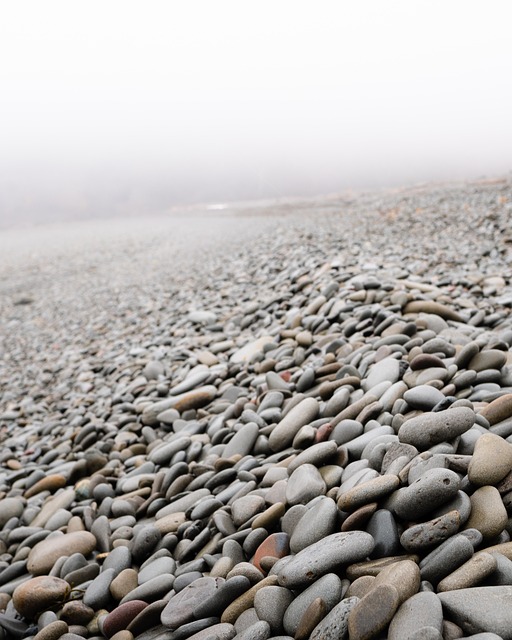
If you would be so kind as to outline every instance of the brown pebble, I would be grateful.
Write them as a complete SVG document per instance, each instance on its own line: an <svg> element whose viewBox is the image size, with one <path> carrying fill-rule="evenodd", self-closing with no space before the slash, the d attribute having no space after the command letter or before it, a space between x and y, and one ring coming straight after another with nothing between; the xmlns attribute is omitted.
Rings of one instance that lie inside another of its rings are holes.
<svg viewBox="0 0 512 640"><path fill-rule="evenodd" d="M439 582L437 589L438 592L450 591L458 589L463 589L473 587L477 585L486 577L496 570L497 564L496 558L488 552L479 552L472 557L457 569Z"/></svg>
<svg viewBox="0 0 512 640"><path fill-rule="evenodd" d="M399 561L410 560L416 563L419 563L419 556L415 555L407 555L403 556L391 556L352 564L347 567L346 573L347 579L354 580L361 576L367 575L376 576L387 566L399 562Z"/></svg>
<svg viewBox="0 0 512 640"><path fill-rule="evenodd" d="M71 600L65 603L60 614L60 619L63 620L69 624L88 624L94 615L94 610L90 607L86 605L80 600Z"/></svg>
<svg viewBox="0 0 512 640"><path fill-rule="evenodd" d="M262 527L268 530L274 526L285 513L285 505L281 502L277 502L258 515L256 517L252 523L251 528L256 529Z"/></svg>
<svg viewBox="0 0 512 640"><path fill-rule="evenodd" d="M494 400L481 410L480 414L488 420L491 426L512 416L512 394L506 394Z"/></svg>
<svg viewBox="0 0 512 640"><path fill-rule="evenodd" d="M130 631L126 630L121 630L114 634L111 638L110 640L133 640L134 636L133 635Z"/></svg>
<svg viewBox="0 0 512 640"><path fill-rule="evenodd" d="M25 618L32 619L40 613L64 601L69 594L71 589L70 585L65 580L52 576L40 576L29 580L19 585L14 591L12 598L15 609Z"/></svg>
<svg viewBox="0 0 512 640"><path fill-rule="evenodd" d="M55 561L64 555L70 556L74 553L79 552L87 556L96 546L97 542L93 534L87 531L79 531L72 533L68 533L61 536L53 537L45 539L35 545L30 551L27 562L27 571L33 575L43 575L48 573L54 565Z"/></svg>
<svg viewBox="0 0 512 640"><path fill-rule="evenodd" d="M364 530L367 522L376 510L378 506L378 502L372 502L362 506L352 513L344 520L341 526L341 531L343 532L355 530Z"/></svg>
<svg viewBox="0 0 512 640"><path fill-rule="evenodd" d="M357 485L340 495L337 504L338 508L342 511L351 511L367 504L371 504L390 493L399 486L399 480L396 475L386 474L372 479Z"/></svg>
<svg viewBox="0 0 512 640"><path fill-rule="evenodd" d="M471 511L469 519L466 523L465 528L474 528L480 531L485 539L491 539L499 535L507 525L508 519L507 513L498 490L493 486L483 486L478 489L470 496L471 506Z"/></svg>
<svg viewBox="0 0 512 640"><path fill-rule="evenodd" d="M48 491L53 492L60 488L65 487L67 482L66 479L63 475L59 474L51 474L46 476L37 482L24 493L24 497L28 499L29 498L43 491Z"/></svg>
<svg viewBox="0 0 512 640"><path fill-rule="evenodd" d="M399 605L399 596L395 586L388 584L382 584L375 587L365 596L358 602L350 612L348 618L348 627L350 640L369 640L385 629L395 613Z"/></svg>
<svg viewBox="0 0 512 640"><path fill-rule="evenodd" d="M381 572L375 577L374 588L381 584L391 584L396 588L398 593L400 604L418 592L420 586L421 578L419 566L414 562L410 560L405 560L388 565L383 568Z"/></svg>
<svg viewBox="0 0 512 640"><path fill-rule="evenodd" d="M324 618L328 611L325 601L321 597L314 599L306 609L301 617L295 633L295 640L307 640L313 630L322 619Z"/></svg>
<svg viewBox="0 0 512 640"><path fill-rule="evenodd" d="M463 631L459 626L452 622L447 620L443 620L442 632L442 636L443 640L457 640L465 635Z"/></svg>
<svg viewBox="0 0 512 640"><path fill-rule="evenodd" d="M137 571L131 568L127 568L119 573L110 584L110 594L118 601L125 597L127 594L138 586L138 575Z"/></svg>
<svg viewBox="0 0 512 640"><path fill-rule="evenodd" d="M0 593L0 612L5 611L6 608L11 599L10 595L6 593Z"/></svg>
<svg viewBox="0 0 512 640"><path fill-rule="evenodd" d="M434 354L422 353L414 357L410 363L410 368L414 371L422 369L426 369L432 367L447 368L443 360Z"/></svg>
<svg viewBox="0 0 512 640"><path fill-rule="evenodd" d="M361 576L353 581L350 585L344 597L347 598L355 596L361 599L373 588L375 581L375 576L365 575L366 576Z"/></svg>
<svg viewBox="0 0 512 640"><path fill-rule="evenodd" d="M468 478L471 483L478 486L491 485L495 485L505 478L509 473L512 467L512 445L500 436L492 433L486 433L479 437L475 444L473 455L468 470Z"/></svg>
<svg viewBox="0 0 512 640"><path fill-rule="evenodd" d="M68 624L61 620L55 620L47 625L36 634L33 638L33 640L58 640L63 634L68 632Z"/></svg>

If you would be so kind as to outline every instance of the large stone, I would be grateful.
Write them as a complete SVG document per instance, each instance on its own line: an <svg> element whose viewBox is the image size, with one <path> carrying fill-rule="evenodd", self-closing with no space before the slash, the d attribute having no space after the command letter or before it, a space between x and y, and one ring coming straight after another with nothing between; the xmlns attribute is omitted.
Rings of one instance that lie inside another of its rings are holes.
<svg viewBox="0 0 512 640"><path fill-rule="evenodd" d="M96 538L92 533L85 531L79 531L45 539L35 545L29 554L27 561L27 570L33 575L40 575L49 573L55 562L59 558L63 556L70 556L75 553L80 553L85 556L92 552L96 546Z"/></svg>
<svg viewBox="0 0 512 640"><path fill-rule="evenodd" d="M40 576L29 580L16 587L13 594L13 605L20 615L28 619L32 619L42 612L64 601L69 594L71 589L70 585L65 580L52 576Z"/></svg>

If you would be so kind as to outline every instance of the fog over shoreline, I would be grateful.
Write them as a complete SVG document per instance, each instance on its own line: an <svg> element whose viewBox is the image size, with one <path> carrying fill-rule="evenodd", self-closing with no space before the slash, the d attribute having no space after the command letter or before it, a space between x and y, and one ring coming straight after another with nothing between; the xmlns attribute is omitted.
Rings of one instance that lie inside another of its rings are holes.
<svg viewBox="0 0 512 640"><path fill-rule="evenodd" d="M375 189L440 180L459 180L504 175L512 171L512 86L508 81L512 54L509 27L512 10L508 2L496 0L485 5L475 1L434 2L342 3L327 0L319 7L304 1L263 2L243 7L229 0L213 4L199 0L180 4L156 0L145 13L135 1L92 2L71 6L61 0L41 4L31 1L0 8L0 54L5 62L0 70L4 98L0 118L0 227L95 217L134 216L166 212L173 207L274 198L311 197L354 189Z"/></svg>

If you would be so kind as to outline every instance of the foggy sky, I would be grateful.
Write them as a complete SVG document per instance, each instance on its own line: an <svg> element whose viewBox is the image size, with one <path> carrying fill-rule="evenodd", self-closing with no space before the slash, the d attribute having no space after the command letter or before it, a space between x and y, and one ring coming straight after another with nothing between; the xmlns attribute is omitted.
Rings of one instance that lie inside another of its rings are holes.
<svg viewBox="0 0 512 640"><path fill-rule="evenodd" d="M129 0L87 1L29 0L2 4L0 11L0 223L164 211L176 205L332 193L355 187L379 187L443 179L455 179L503 174L512 170L512 42L510 35L512 8L508 0L453 0L325 1L153 0L149 3Z"/></svg>

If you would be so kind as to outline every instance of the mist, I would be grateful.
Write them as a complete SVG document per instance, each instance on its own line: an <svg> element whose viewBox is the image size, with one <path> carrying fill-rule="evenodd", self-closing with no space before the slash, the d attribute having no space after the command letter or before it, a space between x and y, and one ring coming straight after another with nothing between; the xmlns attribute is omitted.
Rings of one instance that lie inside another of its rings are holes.
<svg viewBox="0 0 512 640"><path fill-rule="evenodd" d="M403 1L350 3L289 1L248 3L191 1L186 3L155 1L149 5L128 1L69 3L57 0L40 3L30 0L0 8L0 41L2 100L0 111L0 225L160 213L194 204L311 196L437 180L454 180L500 175L512 171L512 85L509 80L512 56L509 28L512 9L507 1L407 2Z"/></svg>

